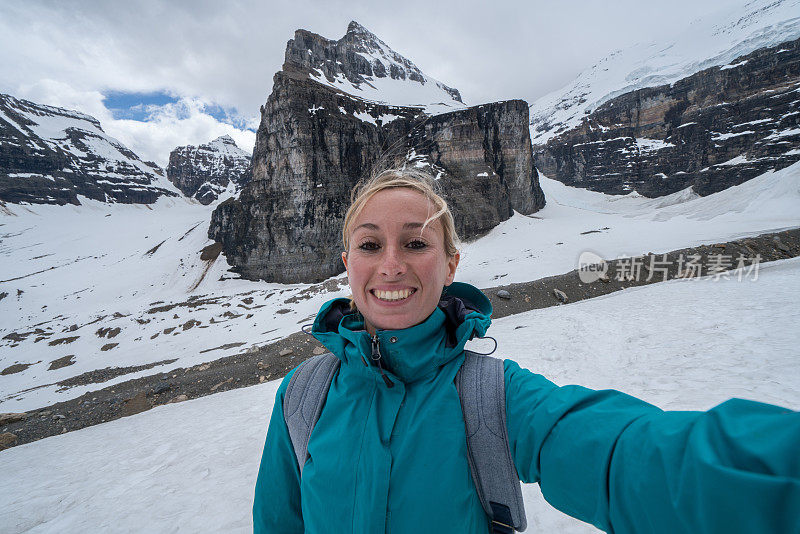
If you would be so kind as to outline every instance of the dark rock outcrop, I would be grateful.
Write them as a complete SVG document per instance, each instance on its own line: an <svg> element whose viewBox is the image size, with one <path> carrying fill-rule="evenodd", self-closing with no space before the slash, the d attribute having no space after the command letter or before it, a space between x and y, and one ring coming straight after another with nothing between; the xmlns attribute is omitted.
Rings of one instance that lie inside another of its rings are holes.
<svg viewBox="0 0 800 534"><path fill-rule="evenodd" d="M106 135L95 118L78 112L17 99L9 95L0 94L0 200L15 203L79 204L78 195L104 202L135 203L152 203L162 196L177 196L162 176L162 172L155 164L142 162L138 156L116 140Z"/></svg>
<svg viewBox="0 0 800 534"><path fill-rule="evenodd" d="M233 184L236 193L248 182L252 173L250 166L251 156L237 146L230 136L225 135L205 144L194 146L190 145L178 147L171 152L167 169L167 178L187 196L195 198L203 204L208 205L214 201Z"/></svg>
<svg viewBox="0 0 800 534"><path fill-rule="evenodd" d="M325 85L310 77L305 64L292 62L295 57L306 57L297 51L298 36L315 43L300 30L288 45L285 68L275 75L273 91L263 109L252 162L254 175L237 200L224 201L213 213L208 237L221 242L228 262L246 278L288 283L319 281L342 272L340 230L352 187L377 167L408 165L426 169L436 177L443 194L451 204L458 230L465 239L481 235L518 211L529 214L545 205L533 162L526 103L522 101L498 102L437 115L428 115L419 108L387 105L362 99Z"/></svg>
<svg viewBox="0 0 800 534"><path fill-rule="evenodd" d="M536 166L543 173L566 184L612 194L625 194L634 190L647 197L663 196L690 187L699 195L707 195L741 183L772 169L784 168L800 159L800 39L744 55L724 66L705 69L670 85L641 89L623 94L607 102L585 117L580 125L551 139L544 145L534 146Z"/></svg>

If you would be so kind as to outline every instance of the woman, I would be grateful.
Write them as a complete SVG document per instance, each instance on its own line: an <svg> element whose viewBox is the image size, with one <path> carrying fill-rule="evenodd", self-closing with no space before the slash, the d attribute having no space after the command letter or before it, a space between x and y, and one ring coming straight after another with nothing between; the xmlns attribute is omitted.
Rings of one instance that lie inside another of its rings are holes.
<svg viewBox="0 0 800 534"><path fill-rule="evenodd" d="M343 225L343 255L353 299L335 299L322 306L311 333L342 361L308 445L308 456L301 476L281 409L290 373L279 387L259 472L253 512L255 532L388 532L487 533L487 517L477 496L467 460L463 413L453 381L464 359L464 343L484 335L490 323L491 304L476 287L453 282L459 260L458 243L452 216L428 177L409 171L386 171L357 189ZM507 430L512 458L522 482L539 482L545 498L557 509L609 532L800 532L800 413L755 402L731 400L707 412L668 412L617 391L592 391L578 386L560 387L506 359L504 365Z"/></svg>

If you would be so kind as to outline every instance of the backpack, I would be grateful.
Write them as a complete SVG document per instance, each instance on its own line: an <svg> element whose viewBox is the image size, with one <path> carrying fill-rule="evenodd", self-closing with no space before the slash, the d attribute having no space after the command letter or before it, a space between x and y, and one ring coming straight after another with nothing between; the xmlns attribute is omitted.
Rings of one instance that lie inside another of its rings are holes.
<svg viewBox="0 0 800 534"><path fill-rule="evenodd" d="M524 531L527 525L519 478L511 456L506 425L505 400L505 384L502 360L464 350L465 361L454 379L464 413L469 467L482 505L491 521L492 532L496 534L511 534L515 531ZM307 359L297 367L288 384L284 398L283 413L301 473L308 455L307 448L312 430L320 416L331 383L341 362L334 354L327 353Z"/></svg>

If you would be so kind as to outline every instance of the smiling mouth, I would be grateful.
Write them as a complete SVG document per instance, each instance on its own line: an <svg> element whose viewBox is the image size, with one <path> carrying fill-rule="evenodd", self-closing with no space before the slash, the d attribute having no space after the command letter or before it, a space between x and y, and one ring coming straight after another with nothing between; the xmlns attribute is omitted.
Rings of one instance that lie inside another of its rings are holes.
<svg viewBox="0 0 800 534"><path fill-rule="evenodd" d="M388 302L393 302L400 301L406 299L416 292L415 288L410 289L406 289L393 291L373 290L370 291L374 296L380 300Z"/></svg>

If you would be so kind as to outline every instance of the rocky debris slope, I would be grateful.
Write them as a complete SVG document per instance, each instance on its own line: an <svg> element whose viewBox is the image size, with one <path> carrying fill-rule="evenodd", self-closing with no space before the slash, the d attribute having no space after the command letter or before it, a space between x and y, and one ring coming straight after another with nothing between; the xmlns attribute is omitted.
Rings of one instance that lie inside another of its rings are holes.
<svg viewBox="0 0 800 534"><path fill-rule="evenodd" d="M283 377L303 360L326 351L314 338L302 332L297 332L277 342L232 356L185 368L180 368L115 384L71 400L23 413L0 414L0 450L141 412L156 406L185 400ZM681 271L679 258L696 258L697 275L739 276L726 271L714 271L720 264L715 260L721 256L734 258L734 262L723 269L737 266L736 258L741 254L748 269L756 269L753 259L759 254L760 262L772 261L800 256L800 228L717 244L693 247L656 255L648 255L609 261L607 274L590 283L582 282L578 270L534 281L484 289L493 306L493 319L532 310L565 304L605 295L628 288L679 278L692 278L685 268ZM69 382L65 387L88 382L103 382L120 373L132 373L138 369L112 368ZM622 263L641 265L641 276L614 276L615 272L625 273ZM651 259L669 262L669 268L650 276ZM743 273L745 279L753 279L753 274Z"/></svg>
<svg viewBox="0 0 800 534"><path fill-rule="evenodd" d="M340 227L353 185L376 168L405 165L427 170L435 176L445 197L451 202L458 230L465 239L482 235L517 211L528 214L545 206L533 161L528 124L528 105L522 101L498 102L435 115L428 114L420 107L391 105L358 97L320 82L307 62L297 59L328 54L333 58L350 58L350 63L341 60L340 70L351 73L362 48L378 48L399 65L413 66L376 39L366 44L362 27L351 24L347 35L336 43L300 30L288 44L284 68L274 76L274 88L263 109L252 161L254 175L237 200L224 201L213 213L208 237L222 243L227 262L245 278L287 283L320 281L344 271L340 256ZM413 69L406 72L405 86L419 85ZM302 53L297 50L301 43L311 47Z"/></svg>
<svg viewBox="0 0 800 534"><path fill-rule="evenodd" d="M95 118L78 112L18 99L10 95L0 94L0 200L13 203L80 204L78 196L105 202L132 203L151 203L163 196L177 196L177 192L162 175L162 171L155 163L141 161L139 157L119 142L106 134Z"/></svg>
<svg viewBox="0 0 800 534"><path fill-rule="evenodd" d="M202 205L207 205L215 201L230 188L236 195L249 180L251 174L250 163L251 155L239 148L230 136L224 135L208 143L197 146L188 145L175 148L170 154L166 177L186 196L196 198Z"/></svg>
<svg viewBox="0 0 800 534"><path fill-rule="evenodd" d="M611 99L583 118L580 125L549 139L546 144L535 146L536 165L541 172L566 184L613 194L626 194L634 191L648 197L663 196L690 187L699 195L707 195L746 181L772 169L782 169L800 159L800 38L738 57L729 64L704 70L668 85L639 89Z"/></svg>

